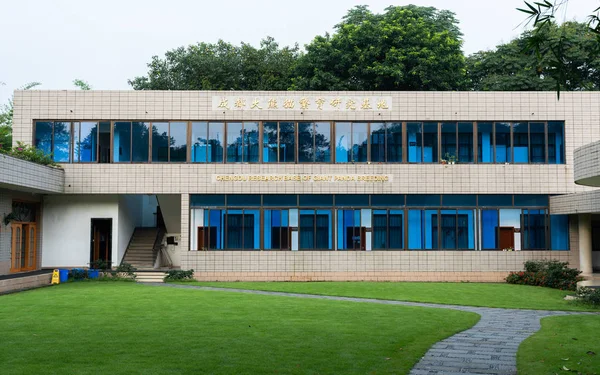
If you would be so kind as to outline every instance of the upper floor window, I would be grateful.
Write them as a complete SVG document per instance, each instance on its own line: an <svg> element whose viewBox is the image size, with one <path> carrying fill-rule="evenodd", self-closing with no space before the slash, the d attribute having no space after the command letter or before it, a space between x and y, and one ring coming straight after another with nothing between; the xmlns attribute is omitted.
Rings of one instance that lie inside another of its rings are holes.
<svg viewBox="0 0 600 375"><path fill-rule="evenodd" d="M448 160L460 163L498 163L565 164L564 121L539 122L294 122L290 121L202 122L168 121L147 122L131 121L98 122L92 121L36 121L34 133L34 144L46 154L51 154L56 162L115 162L136 163L159 162L235 163L436 163Z"/></svg>

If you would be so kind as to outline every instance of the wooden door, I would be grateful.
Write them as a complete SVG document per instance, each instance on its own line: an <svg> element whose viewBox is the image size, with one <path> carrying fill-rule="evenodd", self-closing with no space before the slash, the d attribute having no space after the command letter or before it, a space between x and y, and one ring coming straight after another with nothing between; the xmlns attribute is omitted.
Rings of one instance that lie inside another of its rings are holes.
<svg viewBox="0 0 600 375"><path fill-rule="evenodd" d="M498 240L499 245L498 245L500 249L514 248L514 227L499 227L499 231L498 235L499 241Z"/></svg>
<svg viewBox="0 0 600 375"><path fill-rule="evenodd" d="M35 223L11 223L11 267L10 272L19 272L35 270L36 268L37 238L36 227Z"/></svg>

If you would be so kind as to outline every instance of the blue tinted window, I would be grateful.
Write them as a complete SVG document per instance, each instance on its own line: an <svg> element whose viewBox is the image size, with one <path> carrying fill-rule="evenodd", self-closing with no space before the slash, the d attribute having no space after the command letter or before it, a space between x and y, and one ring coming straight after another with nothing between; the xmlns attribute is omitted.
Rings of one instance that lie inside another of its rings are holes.
<svg viewBox="0 0 600 375"><path fill-rule="evenodd" d="M498 207L509 206L513 206L512 195L498 195L491 194L487 195L478 195L478 206Z"/></svg>
<svg viewBox="0 0 600 375"><path fill-rule="evenodd" d="M222 163L224 158L224 143L225 139L224 132L224 124L216 122L210 122L208 132L208 162Z"/></svg>
<svg viewBox="0 0 600 375"><path fill-rule="evenodd" d="M368 140L367 123L352 123L352 162L367 162L368 156Z"/></svg>
<svg viewBox="0 0 600 375"><path fill-rule="evenodd" d="M388 207L401 207L405 205L405 195L390 194L388 195L371 195L371 206Z"/></svg>
<svg viewBox="0 0 600 375"><path fill-rule="evenodd" d="M511 133L511 127L510 123L495 123L495 157L496 163L512 163Z"/></svg>
<svg viewBox="0 0 600 375"><path fill-rule="evenodd" d="M190 196L190 206L195 207L206 207L225 206L225 195L221 194L196 194Z"/></svg>
<svg viewBox="0 0 600 375"><path fill-rule="evenodd" d="M409 206L440 206L441 202L440 199L440 195L406 195L406 205Z"/></svg>
<svg viewBox="0 0 600 375"><path fill-rule="evenodd" d="M300 163L315 162L314 141L314 123L299 122L298 125L298 162Z"/></svg>
<svg viewBox="0 0 600 375"><path fill-rule="evenodd" d="M204 122L193 122L191 125L191 162L207 162L208 142L208 123Z"/></svg>
<svg viewBox="0 0 600 375"><path fill-rule="evenodd" d="M269 194L265 194L263 197L263 206L296 207L297 205L297 195L293 194L294 195L281 195L277 194L273 195Z"/></svg>
<svg viewBox="0 0 600 375"><path fill-rule="evenodd" d="M331 211L327 210L300 210L299 215L299 249L303 250L318 249L326 249L331 250L333 241L332 230L332 218Z"/></svg>
<svg viewBox="0 0 600 375"><path fill-rule="evenodd" d="M423 141L422 146L423 156L422 158L424 163L436 163L439 161L438 156L438 123L423 123Z"/></svg>
<svg viewBox="0 0 600 375"><path fill-rule="evenodd" d="M489 163L493 162L494 158L493 145L493 123L477 123L478 132L477 130L478 142L478 163Z"/></svg>
<svg viewBox="0 0 600 375"><path fill-rule="evenodd" d="M514 206L538 206L547 207L549 202L547 195L542 195L514 194Z"/></svg>
<svg viewBox="0 0 600 375"><path fill-rule="evenodd" d="M403 210L374 210L372 220L372 247L374 250L397 249L404 249Z"/></svg>
<svg viewBox="0 0 600 375"><path fill-rule="evenodd" d="M569 219L568 215L550 215L550 220L551 250L569 250Z"/></svg>
<svg viewBox="0 0 600 375"><path fill-rule="evenodd" d="M402 129L402 123L386 123L386 150L387 162L402 162L403 160ZM372 126L376 124L371 124Z"/></svg>
<svg viewBox="0 0 600 375"><path fill-rule="evenodd" d="M545 123L529 123L530 139L530 161L533 163L546 163L545 138Z"/></svg>
<svg viewBox="0 0 600 375"><path fill-rule="evenodd" d="M82 122L73 124L74 136L74 151L73 162L94 162L97 160L98 134L98 124L95 122Z"/></svg>
<svg viewBox="0 0 600 375"><path fill-rule="evenodd" d="M272 249L277 250L289 250L291 246L290 241L289 216L289 210L268 210L264 210L264 249L268 250Z"/></svg>
<svg viewBox="0 0 600 375"><path fill-rule="evenodd" d="M356 249L361 249L362 246L361 241L361 225L360 210L352 210L348 209L346 210L337 210L337 247L339 250Z"/></svg>
<svg viewBox="0 0 600 375"><path fill-rule="evenodd" d="M41 150L44 154L49 155L52 153L52 142L53 122L36 122L35 133L35 147ZM3 145L3 147L11 147L11 145Z"/></svg>
<svg viewBox="0 0 600 375"><path fill-rule="evenodd" d="M54 135L53 154L53 158L55 162L70 162L70 156L71 122L54 122Z"/></svg>
<svg viewBox="0 0 600 375"><path fill-rule="evenodd" d="M442 195L442 205L445 207L450 207L471 206L476 206L476 195Z"/></svg>
<svg viewBox="0 0 600 375"><path fill-rule="evenodd" d="M244 122L244 149L243 162L250 162L254 163L259 161L259 136L258 123L254 122Z"/></svg>
<svg viewBox="0 0 600 375"><path fill-rule="evenodd" d="M149 158L149 123L139 122L132 122L132 162L148 162Z"/></svg>
<svg viewBox="0 0 600 375"><path fill-rule="evenodd" d="M295 124L292 122L279 122L279 163L291 163L295 162Z"/></svg>
<svg viewBox="0 0 600 375"><path fill-rule="evenodd" d="M152 123L152 162L168 162L169 140L169 123L158 123L154 122L156 123Z"/></svg>
<svg viewBox="0 0 600 375"><path fill-rule="evenodd" d="M499 216L497 210L481 210L481 217L482 249L487 250L494 249L498 249L497 233L499 224Z"/></svg>
<svg viewBox="0 0 600 375"><path fill-rule="evenodd" d="M372 162L386 162L385 145L386 137L385 124L383 123L370 123L370 134L371 152L370 157Z"/></svg>
<svg viewBox="0 0 600 375"><path fill-rule="evenodd" d="M219 250L224 248L224 230L223 225L225 213L225 210L214 210L204 210L204 226L202 235L203 239L203 245L205 249Z"/></svg>
<svg viewBox="0 0 600 375"><path fill-rule="evenodd" d="M439 231L438 210L409 210L408 215L408 228L407 232L408 240L408 248L412 250L425 249L438 249L438 233Z"/></svg>
<svg viewBox="0 0 600 375"><path fill-rule="evenodd" d="M422 146L422 123L407 123L407 136L408 158L408 162L417 163L422 162L422 154L421 150Z"/></svg>
<svg viewBox="0 0 600 375"><path fill-rule="evenodd" d="M457 123L442 123L441 128L441 157L447 160L451 157L458 158L457 147L457 137L456 133L457 129Z"/></svg>
<svg viewBox="0 0 600 375"><path fill-rule="evenodd" d="M335 206L344 206L348 207L359 206L369 206L369 195L357 195L350 194L346 195L335 195Z"/></svg>
<svg viewBox="0 0 600 375"><path fill-rule="evenodd" d="M170 144L169 159L170 162L185 162L187 159L187 123L183 122L172 122L168 125L170 126L169 140Z"/></svg>
<svg viewBox="0 0 600 375"><path fill-rule="evenodd" d="M336 163L346 163L352 161L351 147L352 141L352 123L343 123L339 122L335 124L335 137L336 135L335 144L335 159Z"/></svg>
<svg viewBox="0 0 600 375"><path fill-rule="evenodd" d="M260 245L260 221L259 210L227 210L226 221L226 241L225 248L230 249L242 249L246 250L259 249Z"/></svg>
<svg viewBox="0 0 600 375"><path fill-rule="evenodd" d="M242 123L227 123L227 162L242 162L243 160L244 147L243 140L243 127Z"/></svg>
<svg viewBox="0 0 600 375"><path fill-rule="evenodd" d="M459 162L466 163L470 163L474 161L474 147L473 140L474 142L473 129L473 123L458 123L458 147L457 158Z"/></svg>
<svg viewBox="0 0 600 375"><path fill-rule="evenodd" d="M263 122L263 162L268 163L270 162L274 163L278 162L278 122Z"/></svg>
<svg viewBox="0 0 600 375"><path fill-rule="evenodd" d="M312 195L299 195L299 205L305 207L326 207L333 206L333 195L323 195L316 194Z"/></svg>
<svg viewBox="0 0 600 375"><path fill-rule="evenodd" d="M114 122L113 141L113 149L114 154L113 156L114 162L131 162L131 122Z"/></svg>
<svg viewBox="0 0 600 375"><path fill-rule="evenodd" d="M564 122L548 122L548 163L553 164L565 164L564 155Z"/></svg>
<svg viewBox="0 0 600 375"><path fill-rule="evenodd" d="M261 196L257 194L253 195L247 194L242 194L240 195L227 195L227 206L236 206L240 207L249 206L261 206Z"/></svg>
<svg viewBox="0 0 600 375"><path fill-rule="evenodd" d="M529 250L541 250L546 249L546 210L523 210L522 214L523 232L523 241L524 249Z"/></svg>
<svg viewBox="0 0 600 375"><path fill-rule="evenodd" d="M529 152L528 129L528 123L515 123L513 126L513 139L514 161L516 163L529 163Z"/></svg>
<svg viewBox="0 0 600 375"><path fill-rule="evenodd" d="M330 123L324 122L315 123L315 162L324 163L331 162L331 134Z"/></svg>

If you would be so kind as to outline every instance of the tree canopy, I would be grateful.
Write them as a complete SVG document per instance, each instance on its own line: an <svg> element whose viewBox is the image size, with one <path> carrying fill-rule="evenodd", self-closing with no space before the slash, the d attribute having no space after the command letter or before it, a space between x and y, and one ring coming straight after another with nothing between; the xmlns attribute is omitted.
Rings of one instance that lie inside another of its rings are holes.
<svg viewBox="0 0 600 375"><path fill-rule="evenodd" d="M525 90L538 91L550 91L558 88L568 91L600 90L600 57L597 53L598 43L595 36L584 23L566 22L558 27L554 22L538 30L528 31L512 41L498 46L495 50L477 52L467 58L467 76L471 90L521 91ZM560 58L557 54L550 51L560 51Z"/></svg>
<svg viewBox="0 0 600 375"><path fill-rule="evenodd" d="M214 44L204 43L177 48L166 53L164 58L154 56L148 65L149 71L147 76L137 77L128 81L135 90L284 90L288 89L298 55L298 46L280 48L277 42L269 37L261 41L259 49L243 42L239 47L221 40Z"/></svg>
<svg viewBox="0 0 600 375"><path fill-rule="evenodd" d="M299 58L293 88L304 90L453 90L461 88L464 75L464 57L461 50L462 42L457 20L452 12L433 8L410 5L388 7L383 14L374 14L365 6L359 6L350 10L340 24L336 25L333 35L317 36L306 48L306 53Z"/></svg>
<svg viewBox="0 0 600 375"><path fill-rule="evenodd" d="M334 28L334 33L316 36L302 51L297 47L280 47L273 38L265 38L257 48L245 43L236 46L221 40L216 43L200 43L168 51L163 57L154 56L148 66L148 74L128 81L135 90L389 90L595 90L600 90L599 71L600 43L596 36L598 25L592 17L587 23L567 22L559 26L554 21L554 8L546 8L550 3L544 0L545 5L536 10L535 29L526 31L514 40L487 51L479 51L466 58L462 50L462 37L457 20L452 12L431 7L409 6L389 6L381 14L372 13L366 5L352 8ZM568 0L560 0L559 6Z"/></svg>

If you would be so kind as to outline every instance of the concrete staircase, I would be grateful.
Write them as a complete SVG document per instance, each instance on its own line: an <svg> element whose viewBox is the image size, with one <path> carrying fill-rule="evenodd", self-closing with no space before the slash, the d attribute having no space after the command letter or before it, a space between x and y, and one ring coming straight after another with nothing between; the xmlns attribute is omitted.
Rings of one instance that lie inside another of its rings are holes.
<svg viewBox="0 0 600 375"><path fill-rule="evenodd" d="M132 265L138 269L153 269L156 258L156 252L154 248L159 232L159 228L145 228L137 227L134 232L131 240L124 256L123 261Z"/></svg>
<svg viewBox="0 0 600 375"><path fill-rule="evenodd" d="M145 271L141 272L136 272L136 282L142 282L162 283L164 282L163 278L167 275L166 274L165 272L157 271L154 272L150 271Z"/></svg>

